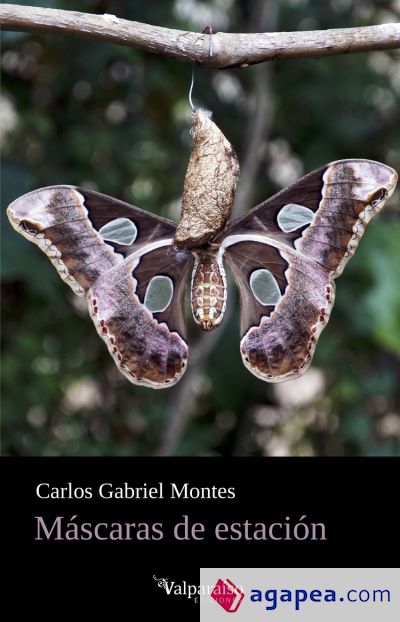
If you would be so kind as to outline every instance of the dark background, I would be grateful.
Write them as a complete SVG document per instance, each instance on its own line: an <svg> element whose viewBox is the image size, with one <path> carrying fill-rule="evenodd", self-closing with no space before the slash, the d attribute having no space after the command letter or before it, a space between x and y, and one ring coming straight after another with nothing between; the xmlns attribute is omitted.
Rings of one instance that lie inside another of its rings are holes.
<svg viewBox="0 0 400 622"><path fill-rule="evenodd" d="M191 66L125 47L68 37L5 32L3 36L1 108L3 253L2 270L3 316L3 453L14 455L149 455L154 454L298 456L307 455L398 455L400 451L399 379L400 337L400 230L398 192L370 225L356 255L338 283L337 301L328 327L321 337L312 368L300 380L271 386L251 376L242 365L239 352L239 320L237 294L230 287L229 302L232 312L218 331L206 337L189 322L192 363L184 379L172 389L158 392L129 384L118 372L80 300L65 286L43 254L13 231L3 214L10 201L33 188L60 183L77 184L92 188L177 220L185 171L190 151L190 116L187 98ZM399 52L385 51L312 60L288 60L228 71L197 69L194 101L212 110L216 121L238 152L243 174L238 209L248 209L306 172L332 160L351 157L373 158L400 169L400 97ZM158 25L200 31L211 22L215 31L306 30L367 25L399 20L398 3L329 1L242 2L238 0L133 2L88 0L77 2L42 2L35 5L111 14Z"/></svg>
<svg viewBox="0 0 400 622"><path fill-rule="evenodd" d="M395 544L399 515L393 488L393 468L398 461L385 458L313 458L265 459L249 458L221 459L181 458L143 458L3 458L3 467L8 471L8 479L2 478L1 495L4 507L1 532L3 557L7 551L7 585L2 598L9 598L12 612L27 608L28 613L52 614L58 606L74 615L84 607L99 608L104 617L104 607L111 604L114 618L125 620L141 606L150 613L161 610L166 614L177 612L179 620L186 609L190 620L195 619L196 603L184 597L169 596L158 586L153 577L198 585L200 567L299 567L366 567L383 568L394 567L397 560ZM106 481L117 487L126 481L134 487L164 481L166 493L170 482L195 486L235 486L235 500L169 500L115 500L37 499L35 492L38 482L48 482L53 486L96 486ZM42 516L49 528L57 516L63 516L64 538L70 521L75 524L163 522L165 539L157 541L115 541L35 540L36 516ZM212 535L218 522L232 523L245 521L267 523L286 521L287 515L293 529L301 519L308 525L314 522L325 522L327 541L290 541L254 540L218 541ZM176 541L170 534L183 513L189 515L191 523L200 522L205 525L207 537L202 541Z"/></svg>

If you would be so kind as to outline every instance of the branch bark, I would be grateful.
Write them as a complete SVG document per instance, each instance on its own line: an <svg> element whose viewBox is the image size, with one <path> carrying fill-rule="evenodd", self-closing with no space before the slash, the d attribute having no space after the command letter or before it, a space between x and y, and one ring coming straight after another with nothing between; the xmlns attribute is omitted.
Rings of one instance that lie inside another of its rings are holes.
<svg viewBox="0 0 400 622"><path fill-rule="evenodd" d="M209 35L160 27L122 19L109 15L99 15L63 10L7 4L2 4L0 8L0 26L5 30L46 33L57 33L112 42L118 44L141 49L190 63L217 68L241 67L269 60L292 58L313 58L330 55L400 48L400 24L392 23L365 27L311 31L263 33L214 33L213 38L213 55L209 56Z"/></svg>

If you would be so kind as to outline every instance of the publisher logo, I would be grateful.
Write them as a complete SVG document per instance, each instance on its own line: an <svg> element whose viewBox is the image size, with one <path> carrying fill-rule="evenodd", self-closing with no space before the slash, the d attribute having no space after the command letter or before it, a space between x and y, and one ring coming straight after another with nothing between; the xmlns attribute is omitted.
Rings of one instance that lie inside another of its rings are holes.
<svg viewBox="0 0 400 622"><path fill-rule="evenodd" d="M236 586L228 579L225 580L219 579L213 589L211 596L226 612L232 613L237 611L244 597L244 594L241 589Z"/></svg>

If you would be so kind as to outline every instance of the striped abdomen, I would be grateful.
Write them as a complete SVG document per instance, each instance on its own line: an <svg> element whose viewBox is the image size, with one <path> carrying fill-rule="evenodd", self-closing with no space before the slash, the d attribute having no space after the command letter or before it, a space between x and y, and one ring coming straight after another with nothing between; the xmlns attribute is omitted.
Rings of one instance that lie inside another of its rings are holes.
<svg viewBox="0 0 400 622"><path fill-rule="evenodd" d="M218 261L215 254L207 253L202 253L197 255L196 262L193 271L191 290L191 299L192 311L195 322L204 330L211 330L220 324L223 318L226 304L226 282L224 269L222 264L222 260Z"/></svg>

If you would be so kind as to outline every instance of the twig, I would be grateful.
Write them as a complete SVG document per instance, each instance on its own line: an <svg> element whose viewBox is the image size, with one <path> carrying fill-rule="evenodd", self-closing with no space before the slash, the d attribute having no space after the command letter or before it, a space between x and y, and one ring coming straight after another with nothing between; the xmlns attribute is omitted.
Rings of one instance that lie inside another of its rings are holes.
<svg viewBox="0 0 400 622"><path fill-rule="evenodd" d="M106 41L141 49L191 63L218 68L246 66L268 60L292 58L312 58L330 55L388 49L400 48L400 24L392 23L363 27L314 31L247 33L213 33L212 57L209 53L209 35L165 28L119 18L109 15L97 15L65 10L7 4L2 4L0 8L0 25L5 30L47 33L51 32Z"/></svg>

